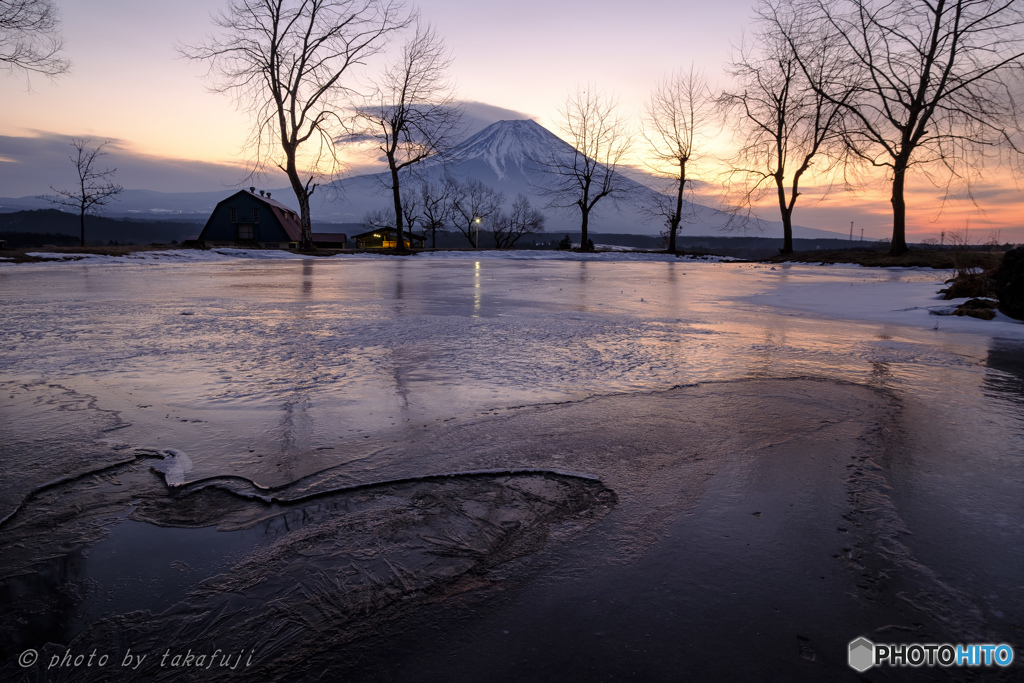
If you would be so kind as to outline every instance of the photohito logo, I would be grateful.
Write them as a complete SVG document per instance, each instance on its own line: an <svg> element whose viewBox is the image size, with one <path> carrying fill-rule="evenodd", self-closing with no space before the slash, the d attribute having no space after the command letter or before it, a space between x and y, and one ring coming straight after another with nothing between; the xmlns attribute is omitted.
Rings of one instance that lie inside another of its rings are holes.
<svg viewBox="0 0 1024 683"><path fill-rule="evenodd" d="M957 666L1008 666L1013 662L1014 654L1013 648L1005 644L876 644L864 637L849 642L848 659L849 666L860 673L874 666L940 666L944 667Z"/></svg>

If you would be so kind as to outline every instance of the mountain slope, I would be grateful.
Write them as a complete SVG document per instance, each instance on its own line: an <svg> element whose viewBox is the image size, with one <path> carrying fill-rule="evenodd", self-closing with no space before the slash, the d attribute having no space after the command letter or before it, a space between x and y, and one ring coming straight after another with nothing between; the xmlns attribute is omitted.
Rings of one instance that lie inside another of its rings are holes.
<svg viewBox="0 0 1024 683"><path fill-rule="evenodd" d="M570 157L575 153L571 146L533 120L501 120L479 131L445 154L420 163L412 175L406 175L403 181L410 190L423 181L439 183L447 172L462 182L473 177L504 194L507 206L522 192L544 214L548 232L578 233L580 218L577 210L563 210L550 207L551 199L542 189L553 184L545 160ZM377 173L346 178L317 189L311 198L313 221L323 223L361 223L369 211L390 209L391 203L388 173ZM225 188L214 191L197 193L165 193L146 190L126 190L108 208L106 215L132 218L205 220L216 204L232 193L232 189ZM663 229L663 222L645 217L639 206L659 196L654 190L625 176L620 176L630 198L616 205L608 199L600 201L590 219L590 230L595 232L658 235ZM680 231L681 235L715 235L730 216L709 207L690 203ZM49 203L34 197L16 199L0 198L0 212L49 208ZM796 227L793 234L800 238L838 237L835 232ZM272 189L273 197L294 208L298 206L290 188ZM765 221L764 231L751 234L781 237L781 224Z"/></svg>
<svg viewBox="0 0 1024 683"><path fill-rule="evenodd" d="M532 120L507 120L494 123L464 141L448 152L420 164L413 177L405 177L403 181L411 188L423 181L439 183L446 172L463 181L473 177L503 193L508 204L521 192L544 214L548 232L579 232L579 211L551 208L551 198L542 190L553 182L551 175L545 171L544 159L569 158L575 153L570 145ZM630 199L616 204L606 199L598 203L595 213L591 215L589 230L596 232L658 235L664 228L662 222L645 216L639 207L657 197L656 191L625 176L619 176ZM359 221L371 210L388 209L391 205L388 173L379 173L336 181L334 187L346 200L342 203L315 202L316 210L322 219L340 222ZM710 207L687 202L684 219L679 231L683 235L717 235L731 216ZM795 226L794 235L800 238L837 238L837 233ZM762 230L751 230L751 235L782 236L781 223L766 221L761 223Z"/></svg>
<svg viewBox="0 0 1024 683"><path fill-rule="evenodd" d="M425 181L439 183L446 173L463 182L470 178L475 178L505 195L506 202L510 204L519 193L523 194L546 216L548 231L579 231L578 213L550 208L551 199L542 189L552 184L551 175L545 171L545 161L554 158L571 158L574 152L571 146L532 120L510 120L495 123L467 139L448 152L419 165L413 174L403 179L411 188ZM637 234L657 234L661 227L642 217L635 204L654 195L654 191L626 177L621 177L634 201L615 206L611 200L601 200L591 218L591 230ZM383 173L339 180L334 185L345 197L348 203L346 220L357 219L370 210L388 208L390 199L386 187L389 177ZM702 223L712 222L714 227L721 223L718 213L704 207L694 207L709 213L701 218ZM328 212L342 208L325 206L321 208Z"/></svg>

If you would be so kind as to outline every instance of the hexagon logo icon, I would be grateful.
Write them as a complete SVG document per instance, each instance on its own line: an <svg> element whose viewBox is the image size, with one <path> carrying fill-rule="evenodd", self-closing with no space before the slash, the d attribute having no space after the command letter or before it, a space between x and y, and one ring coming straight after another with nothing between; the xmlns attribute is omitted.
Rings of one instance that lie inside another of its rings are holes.
<svg viewBox="0 0 1024 683"><path fill-rule="evenodd" d="M872 667L874 656L874 645L871 640L861 637L849 643L849 655L848 662L850 667L859 672L863 672Z"/></svg>

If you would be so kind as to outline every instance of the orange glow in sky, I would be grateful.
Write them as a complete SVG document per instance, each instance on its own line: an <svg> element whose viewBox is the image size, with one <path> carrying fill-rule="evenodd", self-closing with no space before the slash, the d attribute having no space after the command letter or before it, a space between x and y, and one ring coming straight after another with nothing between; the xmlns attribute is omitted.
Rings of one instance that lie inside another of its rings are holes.
<svg viewBox="0 0 1024 683"><path fill-rule="evenodd" d="M558 111L570 90L586 82L616 95L624 112L638 122L644 100L666 72L693 66L704 71L714 88L725 86L724 65L749 24L753 3L749 0L721 0L711 3L688 0L635 0L627 5L611 0L527 0L498 4L466 0L429 0L419 5L420 14L442 34L455 57L452 72L460 97L521 112L557 133ZM132 0L61 0L62 28L72 73L52 81L35 75L28 90L25 77L0 75L0 136L25 137L44 134L116 140L123 149L161 159L191 160L224 165L222 187L239 183L238 166L247 160L248 117L226 95L209 93L204 80L205 66L180 57L174 45L201 42L213 29L209 13L222 4L201 0L155 3ZM1018 190L1012 178L997 176L976 193L980 209L966 200L950 200L936 219L942 196L923 176L911 180L909 233L920 236L967 226L980 233L998 229L1009 239L1024 240ZM872 239L887 236L890 224L888 194L884 187L873 187L857 193L835 192L819 203L809 190L798 206L796 223L846 233L851 220ZM0 197L46 192L45 186L9 193L0 187ZM212 189L206 176L189 191ZM120 180L131 189L160 189L133 185L131 179ZM371 72L358 74L363 83L371 81ZM4 159L0 149L0 165L15 163Z"/></svg>

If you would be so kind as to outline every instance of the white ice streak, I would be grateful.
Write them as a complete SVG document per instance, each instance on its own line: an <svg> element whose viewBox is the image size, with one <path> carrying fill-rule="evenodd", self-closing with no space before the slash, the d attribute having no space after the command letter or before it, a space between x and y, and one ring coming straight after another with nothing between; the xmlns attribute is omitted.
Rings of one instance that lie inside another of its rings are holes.
<svg viewBox="0 0 1024 683"><path fill-rule="evenodd" d="M157 452L162 456L163 460L157 462L152 465L153 469L164 474L166 483L168 487L175 487L182 486L185 482L185 475L193 469L193 465L191 460L184 452L174 449L161 449Z"/></svg>

